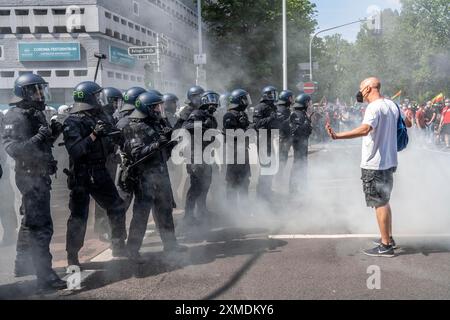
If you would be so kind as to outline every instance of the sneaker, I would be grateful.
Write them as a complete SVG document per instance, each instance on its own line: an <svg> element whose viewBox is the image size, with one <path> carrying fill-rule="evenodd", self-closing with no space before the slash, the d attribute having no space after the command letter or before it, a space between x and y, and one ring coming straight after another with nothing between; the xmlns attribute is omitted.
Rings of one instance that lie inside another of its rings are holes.
<svg viewBox="0 0 450 320"><path fill-rule="evenodd" d="M395 252L393 247L391 246L386 246L382 244L372 249L364 250L363 253L368 256L375 257L386 257L390 258L395 257Z"/></svg>
<svg viewBox="0 0 450 320"><path fill-rule="evenodd" d="M393 237L392 238L391 236L389 245L393 247L393 249L397 249L398 248L396 243ZM382 244L382 240L381 238L372 242L374 243L372 244L379 246Z"/></svg>

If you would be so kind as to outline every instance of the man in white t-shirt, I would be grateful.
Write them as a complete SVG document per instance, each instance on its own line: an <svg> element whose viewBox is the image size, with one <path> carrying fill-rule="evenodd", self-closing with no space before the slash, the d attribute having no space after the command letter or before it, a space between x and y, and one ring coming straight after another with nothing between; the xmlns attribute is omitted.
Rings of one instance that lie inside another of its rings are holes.
<svg viewBox="0 0 450 320"><path fill-rule="evenodd" d="M361 164L363 185L367 206L375 208L381 235L381 239L375 242L377 247L363 252L367 255L381 257L394 257L396 244L392 236L392 211L389 203L393 187L393 175L398 165L397 150L397 127L400 115L400 111L395 103L381 95L381 84L379 79L373 77L365 80L361 83L357 98L359 103L366 102L370 103L367 107L362 125L351 131L336 134L328 123L327 128L328 133L333 140L363 138L362 147L362 160ZM406 118L406 123L409 128L413 124Z"/></svg>

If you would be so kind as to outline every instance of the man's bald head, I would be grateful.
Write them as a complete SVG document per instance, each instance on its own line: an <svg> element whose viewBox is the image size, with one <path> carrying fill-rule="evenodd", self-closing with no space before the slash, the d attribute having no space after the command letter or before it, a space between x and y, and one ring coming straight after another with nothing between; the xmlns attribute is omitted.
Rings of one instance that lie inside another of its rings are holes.
<svg viewBox="0 0 450 320"><path fill-rule="evenodd" d="M361 82L360 89L365 89L363 88L369 87L375 89L377 89L379 92L381 89L381 82L378 78L374 77L370 77Z"/></svg>
<svg viewBox="0 0 450 320"><path fill-rule="evenodd" d="M371 103L371 102L376 100L382 98L380 91L381 91L381 83L379 79L375 77L370 77L361 82L360 87L360 94L362 94L363 100L368 102Z"/></svg>

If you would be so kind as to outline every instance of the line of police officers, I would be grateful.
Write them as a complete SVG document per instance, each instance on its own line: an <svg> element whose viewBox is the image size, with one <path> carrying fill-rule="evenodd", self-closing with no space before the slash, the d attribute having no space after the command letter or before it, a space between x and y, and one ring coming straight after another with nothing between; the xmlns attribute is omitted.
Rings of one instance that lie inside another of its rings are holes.
<svg viewBox="0 0 450 320"><path fill-rule="evenodd" d="M173 149L179 141L172 141L173 130L183 128L192 133L199 123L203 132L220 127L227 130L269 129L269 140L258 142L258 148L264 142L270 155L273 149L270 130L280 129L280 157L283 163L287 162L289 150L294 149L294 170L303 172L301 178L306 181L305 167L308 151L308 139L311 132L311 123L306 112L311 103L310 96L300 95L295 101L292 91L283 91L279 97L276 88L268 87L263 90L261 102L254 109L253 123L249 120L248 109L252 102L250 96L245 90L239 89L221 96L197 86L189 89L185 107L177 108L178 97L171 94L162 95L159 91L134 87L124 92L111 88L102 88L94 82L81 82L73 91L74 102L62 124L54 119L48 123L43 112L50 97L48 83L36 74L24 74L15 81L15 98L3 124L3 141L6 152L15 162L15 180L22 197L21 212L24 216L18 235L15 273L18 277L30 274L37 274L39 290L62 289L67 286L52 269L52 258L49 247L53 231L50 207L51 176L57 172L57 164L51 151L61 133L69 156L69 168L64 171L68 177L70 219L67 224L66 248L69 265L80 265L78 254L84 243L91 196L96 202L100 228L110 236L113 257L127 257L138 264L144 262L139 253L145 234L150 211L159 231L165 252L182 252L188 249L177 243L172 212L176 206L169 174L168 163ZM186 167L191 181L186 198L184 224L197 226L200 220L212 217L205 204L211 184L212 165L193 162ZM247 140L244 164L230 164L226 165L227 198L234 207L246 201L251 177ZM272 193L272 177L260 175L257 193L263 201L270 201ZM125 215L134 197L133 215L127 237ZM291 181L291 193L298 192L296 181ZM119 162L120 171L117 186L114 180ZM202 142L202 151L208 143Z"/></svg>

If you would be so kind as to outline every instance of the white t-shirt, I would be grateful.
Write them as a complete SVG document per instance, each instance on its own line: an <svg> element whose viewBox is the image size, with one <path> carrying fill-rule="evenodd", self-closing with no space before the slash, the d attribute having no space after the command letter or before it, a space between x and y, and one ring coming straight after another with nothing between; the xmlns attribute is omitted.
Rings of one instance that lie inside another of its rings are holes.
<svg viewBox="0 0 450 320"><path fill-rule="evenodd" d="M390 100L384 98L373 102L368 105L363 122L373 128L369 135L363 138L362 147L362 159L361 168L371 170L387 170L398 166L397 137L397 128L399 116L399 110L395 103Z"/></svg>

